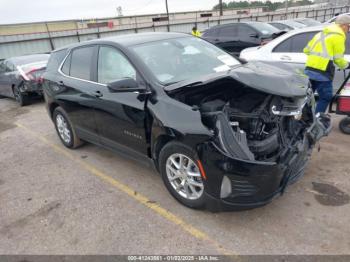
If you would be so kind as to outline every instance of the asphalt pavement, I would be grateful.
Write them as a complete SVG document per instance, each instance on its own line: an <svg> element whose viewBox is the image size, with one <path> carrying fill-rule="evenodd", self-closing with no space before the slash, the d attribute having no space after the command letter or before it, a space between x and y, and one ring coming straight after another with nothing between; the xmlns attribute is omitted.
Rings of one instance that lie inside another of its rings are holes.
<svg viewBox="0 0 350 262"><path fill-rule="evenodd" d="M89 143L76 150L68 150L61 144L41 100L21 109L12 99L0 99L0 254L229 254L233 255L254 254L350 254L350 154L350 136L342 134L337 126L341 116L333 116L334 128L330 136L320 142L320 152L315 150L304 177L286 190L285 194L264 207L248 211L216 213L192 210L181 205L168 193L159 175L154 169Z"/></svg>

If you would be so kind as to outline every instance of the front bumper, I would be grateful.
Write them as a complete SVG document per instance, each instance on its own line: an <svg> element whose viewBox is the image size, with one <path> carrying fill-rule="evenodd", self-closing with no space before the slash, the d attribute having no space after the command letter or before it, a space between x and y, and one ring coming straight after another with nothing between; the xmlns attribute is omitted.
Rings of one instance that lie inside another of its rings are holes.
<svg viewBox="0 0 350 262"><path fill-rule="evenodd" d="M220 149L214 142L207 142L201 145L198 149L198 154L206 172L207 180L205 180L205 186L206 190L205 194L207 209L214 212L223 211L251 209L265 205L278 195L282 194L288 185L294 182L303 175L314 145L316 141L330 132L330 121L322 119L315 119L314 123L305 133L303 141L298 141L281 155L278 162L270 162L248 161L233 158ZM231 190L230 194L224 197L220 194L222 190L222 186L224 177L229 178Z"/></svg>

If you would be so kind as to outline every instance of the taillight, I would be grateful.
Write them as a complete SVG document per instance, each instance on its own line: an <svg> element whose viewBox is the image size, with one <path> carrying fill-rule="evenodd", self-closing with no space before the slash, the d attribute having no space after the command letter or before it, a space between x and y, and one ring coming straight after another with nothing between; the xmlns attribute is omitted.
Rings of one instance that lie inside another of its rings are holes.
<svg viewBox="0 0 350 262"><path fill-rule="evenodd" d="M38 79L38 83L42 84L44 80L43 76L40 76Z"/></svg>
<svg viewBox="0 0 350 262"><path fill-rule="evenodd" d="M28 81L34 81L40 83L42 83L42 75L43 71L40 67L40 69L34 69L28 72L26 72L22 71L21 74L24 79Z"/></svg>

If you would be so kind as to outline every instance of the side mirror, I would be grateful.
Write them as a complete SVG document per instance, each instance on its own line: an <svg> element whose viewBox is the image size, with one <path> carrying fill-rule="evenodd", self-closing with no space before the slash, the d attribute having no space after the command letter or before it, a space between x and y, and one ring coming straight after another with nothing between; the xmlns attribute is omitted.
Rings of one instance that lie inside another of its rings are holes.
<svg viewBox="0 0 350 262"><path fill-rule="evenodd" d="M140 87L136 81L132 78L125 78L120 80L108 83L107 86L111 92L131 92L144 91L145 89L144 87Z"/></svg>

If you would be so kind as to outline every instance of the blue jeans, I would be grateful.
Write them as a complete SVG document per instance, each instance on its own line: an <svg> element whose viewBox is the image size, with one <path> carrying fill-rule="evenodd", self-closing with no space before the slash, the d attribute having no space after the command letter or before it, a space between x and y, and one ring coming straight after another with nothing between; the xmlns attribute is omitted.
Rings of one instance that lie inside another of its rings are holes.
<svg viewBox="0 0 350 262"><path fill-rule="evenodd" d="M325 112L332 98L333 94L333 92L332 81L317 81L309 79L312 86L312 88L315 93L316 90L319 95L319 99L316 108L316 113L321 112Z"/></svg>

